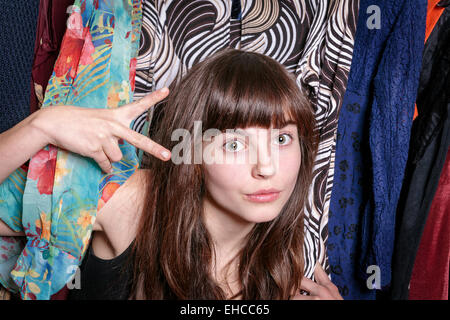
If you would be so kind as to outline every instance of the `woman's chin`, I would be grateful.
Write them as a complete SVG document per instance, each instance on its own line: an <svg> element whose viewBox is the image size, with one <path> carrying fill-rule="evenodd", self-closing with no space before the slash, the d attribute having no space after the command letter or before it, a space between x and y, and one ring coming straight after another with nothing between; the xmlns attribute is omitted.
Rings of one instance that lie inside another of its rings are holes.
<svg viewBox="0 0 450 320"><path fill-rule="evenodd" d="M248 213L250 213L244 218L249 222L256 223L260 223L269 222L275 219L279 215L280 211L280 209L271 207L273 208L255 208L249 209Z"/></svg>

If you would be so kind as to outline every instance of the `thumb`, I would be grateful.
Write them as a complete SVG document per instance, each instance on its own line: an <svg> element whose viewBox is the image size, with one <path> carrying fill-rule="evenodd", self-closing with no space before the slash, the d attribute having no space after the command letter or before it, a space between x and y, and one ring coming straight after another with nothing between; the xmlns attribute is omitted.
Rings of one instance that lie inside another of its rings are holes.
<svg viewBox="0 0 450 320"><path fill-rule="evenodd" d="M143 113L147 110L152 106L166 98L170 90L166 87L164 87L153 92L138 100L116 109L119 114L119 118L118 120L122 122L126 119L126 125L128 125L137 117Z"/></svg>

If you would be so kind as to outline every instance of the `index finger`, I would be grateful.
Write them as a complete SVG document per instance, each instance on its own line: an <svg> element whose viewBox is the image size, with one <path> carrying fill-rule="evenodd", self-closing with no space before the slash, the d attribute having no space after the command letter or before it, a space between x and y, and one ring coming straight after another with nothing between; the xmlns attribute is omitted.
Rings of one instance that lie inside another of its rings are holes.
<svg viewBox="0 0 450 320"><path fill-rule="evenodd" d="M129 122L130 122L143 113L148 110L152 106L166 98L169 92L168 88L164 87L149 94L142 98L138 100L121 107L115 110L119 113L119 119L116 120L122 121L126 120L128 123L124 124L129 126Z"/></svg>
<svg viewBox="0 0 450 320"><path fill-rule="evenodd" d="M327 286L331 283L331 281L326 273L323 269L321 265L317 262L314 274L316 279L318 283L322 285Z"/></svg>
<svg viewBox="0 0 450 320"><path fill-rule="evenodd" d="M113 126L113 134L116 136L125 140L136 147L164 161L170 160L171 155L170 151L162 146L158 144L149 138L133 130L119 124Z"/></svg>
<svg viewBox="0 0 450 320"><path fill-rule="evenodd" d="M329 289L332 295L337 299L343 300L342 296L340 295L339 290L336 286L330 279L327 274L319 263L317 262L316 268L314 273L318 283L323 286Z"/></svg>

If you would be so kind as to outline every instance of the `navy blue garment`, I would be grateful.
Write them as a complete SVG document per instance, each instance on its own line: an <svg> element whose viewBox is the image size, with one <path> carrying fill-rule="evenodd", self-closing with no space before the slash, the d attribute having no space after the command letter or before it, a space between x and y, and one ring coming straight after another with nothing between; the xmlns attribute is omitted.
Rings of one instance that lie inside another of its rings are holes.
<svg viewBox="0 0 450 320"><path fill-rule="evenodd" d="M30 114L31 71L33 60L37 21L39 4L39 0L0 0L0 46L1 50L0 59L0 132L7 130L22 120Z"/></svg>
<svg viewBox="0 0 450 320"><path fill-rule="evenodd" d="M376 299L376 290L369 290L367 284L368 277L374 273L367 268L372 265L380 270L381 288L386 288L391 282L391 262L393 253L395 230L395 214L408 155L408 147L419 78L424 41L427 4L427 0L377 0L361 0L353 57L347 88L339 117L337 137L334 181L330 205L328 251L332 280L338 287L344 299ZM380 28L369 29L373 22L379 8Z"/></svg>

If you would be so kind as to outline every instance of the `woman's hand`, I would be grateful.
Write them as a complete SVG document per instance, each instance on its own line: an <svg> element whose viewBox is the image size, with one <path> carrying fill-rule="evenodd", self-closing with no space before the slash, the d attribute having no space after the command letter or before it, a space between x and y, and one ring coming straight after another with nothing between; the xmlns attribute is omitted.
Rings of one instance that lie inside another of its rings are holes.
<svg viewBox="0 0 450 320"><path fill-rule="evenodd" d="M160 159L165 161L170 159L170 151L145 136L138 133L129 128L132 121L153 105L165 98L169 91L166 87L152 93L137 101L115 109L96 109L71 106L57 106L42 109L30 124L44 134L48 143L95 160L104 172L110 173L112 169L111 163L120 161L123 156L118 144L119 139L123 139L138 148Z"/></svg>
<svg viewBox="0 0 450 320"><path fill-rule="evenodd" d="M290 299L293 300L343 300L342 296L340 295L337 287L331 282L326 273L323 269L319 263L317 263L314 274L317 281L317 283L305 277L302 280L301 285L301 289L308 292L310 295L305 295L298 293Z"/></svg>

